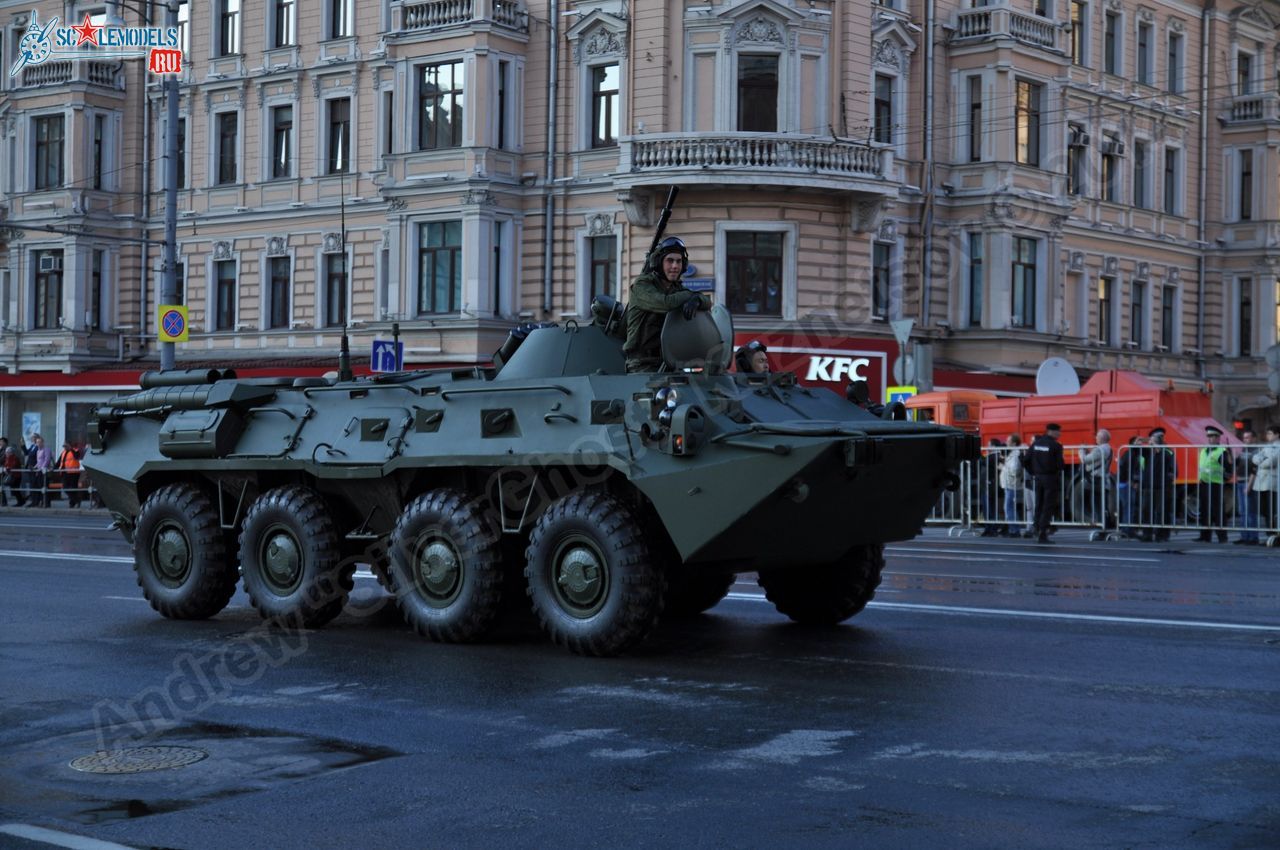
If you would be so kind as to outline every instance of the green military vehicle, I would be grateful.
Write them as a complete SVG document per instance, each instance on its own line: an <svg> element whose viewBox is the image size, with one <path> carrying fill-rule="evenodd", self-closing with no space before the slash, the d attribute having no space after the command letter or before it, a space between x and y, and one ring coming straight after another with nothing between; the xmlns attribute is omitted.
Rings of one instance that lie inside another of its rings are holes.
<svg viewBox="0 0 1280 850"><path fill-rule="evenodd" d="M579 654L614 655L641 641L662 615L700 613L724 598L736 574L753 573L779 611L800 623L835 624L863 610L881 580L884 542L913 538L944 487L955 487L959 462L978 455L975 439L949 427L879 418L827 390L799 387L793 375L728 373L732 333L727 312L718 307L687 321L673 312L663 333L664 371L627 375L621 348L622 307L601 300L594 321L515 333L488 368L393 373L369 377L240 379L220 370L146 373L140 391L99 406L91 421L91 449L84 462L119 528L133 544L138 583L155 610L170 618L209 618L227 605L241 576L247 596L263 617L302 627L319 627L343 611L357 563L370 563L413 628L437 641L480 640L514 606L530 606L550 638Z"/></svg>

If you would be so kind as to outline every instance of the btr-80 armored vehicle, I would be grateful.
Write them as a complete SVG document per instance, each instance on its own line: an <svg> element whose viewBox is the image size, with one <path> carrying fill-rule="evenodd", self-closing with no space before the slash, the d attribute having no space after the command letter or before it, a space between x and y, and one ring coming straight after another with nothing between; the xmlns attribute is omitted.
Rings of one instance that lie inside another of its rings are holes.
<svg viewBox="0 0 1280 850"><path fill-rule="evenodd" d="M117 398L95 411L85 466L133 549L139 584L156 611L173 618L209 618L228 604L241 574L248 598L263 617L302 627L322 626L344 608L356 563L371 563L416 631L441 641L479 640L516 603L531 606L547 634L578 654L616 654L645 637L663 612L696 613L724 598L736 574L753 572L777 610L802 623L833 624L862 611L880 582L884 543L914 537L943 487L955 487L959 462L977 455L976 439L950 427L878 418L831 392L798 386L793 375L727 373L732 333L723 307L687 320L673 312L663 333L665 371L627 375L621 348L619 305L601 303L597 321L513 334L489 368L395 373L355 379L238 379L219 370L147 373L137 394Z"/></svg>

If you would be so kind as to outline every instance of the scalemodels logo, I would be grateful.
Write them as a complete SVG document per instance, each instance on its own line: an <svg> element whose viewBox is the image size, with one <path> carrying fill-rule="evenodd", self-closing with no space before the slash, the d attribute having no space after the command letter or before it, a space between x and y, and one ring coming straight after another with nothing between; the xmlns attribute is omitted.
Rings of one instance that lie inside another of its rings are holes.
<svg viewBox="0 0 1280 850"><path fill-rule="evenodd" d="M107 57L126 58L147 57L149 72L156 74L178 74L183 70L178 28L109 26L93 23L88 13L80 25L57 27L57 16L41 27L36 11L32 9L29 26L18 45L19 55L9 73L12 78L28 65L35 66L52 59L97 59Z"/></svg>

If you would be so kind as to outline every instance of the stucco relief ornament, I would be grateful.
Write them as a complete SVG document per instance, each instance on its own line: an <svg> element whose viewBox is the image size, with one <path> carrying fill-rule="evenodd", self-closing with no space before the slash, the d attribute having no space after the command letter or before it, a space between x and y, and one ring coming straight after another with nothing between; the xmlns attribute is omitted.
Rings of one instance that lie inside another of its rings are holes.
<svg viewBox="0 0 1280 850"><path fill-rule="evenodd" d="M583 56L589 58L605 55L622 53L624 48L620 40L614 32L606 28L600 27L583 44L581 50Z"/></svg>
<svg viewBox="0 0 1280 850"><path fill-rule="evenodd" d="M1175 33L1183 33L1185 29L1185 24L1181 19L1171 18L1168 23L1169 30Z"/></svg>
<svg viewBox="0 0 1280 850"><path fill-rule="evenodd" d="M613 215L601 213L592 215L587 217L587 236L590 237L612 235L614 232L614 224Z"/></svg>
<svg viewBox="0 0 1280 850"><path fill-rule="evenodd" d="M890 219L882 222L878 230L877 236L877 240L883 242L896 242L898 238L897 221Z"/></svg>
<svg viewBox="0 0 1280 850"><path fill-rule="evenodd" d="M1105 5L1108 10L1113 11L1120 11L1122 7L1122 0L1105 0Z"/></svg>
<svg viewBox="0 0 1280 850"><path fill-rule="evenodd" d="M1075 272L1080 272L1084 270L1085 262L1084 252L1079 251L1075 251L1070 254L1069 266L1069 270Z"/></svg>
<svg viewBox="0 0 1280 850"><path fill-rule="evenodd" d="M1147 280L1150 276L1150 264L1147 262L1139 262L1137 265L1137 269L1135 278L1139 280Z"/></svg>
<svg viewBox="0 0 1280 850"><path fill-rule="evenodd" d="M462 203L468 205L472 204L477 205L496 205L496 200L493 194L488 190L468 190L463 197Z"/></svg>
<svg viewBox="0 0 1280 850"><path fill-rule="evenodd" d="M284 256L287 252L287 239L284 237L269 237L267 240L267 256Z"/></svg>
<svg viewBox="0 0 1280 850"><path fill-rule="evenodd" d="M1167 270L1166 280L1171 285L1177 285L1180 281L1180 269L1177 267L1172 267Z"/></svg>
<svg viewBox="0 0 1280 850"><path fill-rule="evenodd" d="M1144 7L1140 7L1137 13L1140 20L1146 23L1153 23L1155 19L1155 14L1154 10Z"/></svg>
<svg viewBox="0 0 1280 850"><path fill-rule="evenodd" d="M738 31L736 42L776 43L783 44L783 36L776 23L762 17L757 17L744 24Z"/></svg>
<svg viewBox="0 0 1280 850"><path fill-rule="evenodd" d="M332 253L341 253L343 248L343 241L340 233L328 233L323 235L323 243L322 252L327 254Z"/></svg>
<svg viewBox="0 0 1280 850"><path fill-rule="evenodd" d="M232 260L232 253L231 242L227 241L218 241L213 243L212 258L215 261Z"/></svg>
<svg viewBox="0 0 1280 850"><path fill-rule="evenodd" d="M392 198L388 204L388 210L391 212L399 212L407 208L407 201L403 198Z"/></svg>
<svg viewBox="0 0 1280 850"><path fill-rule="evenodd" d="M876 44L873 56L874 63L900 70L903 66L903 57L901 49L897 43L891 40L885 39Z"/></svg>

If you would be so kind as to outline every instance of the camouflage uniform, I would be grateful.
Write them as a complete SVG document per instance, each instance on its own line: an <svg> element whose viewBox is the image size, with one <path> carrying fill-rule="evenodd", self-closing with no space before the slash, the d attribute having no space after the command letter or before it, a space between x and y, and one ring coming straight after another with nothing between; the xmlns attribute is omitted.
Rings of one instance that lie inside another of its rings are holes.
<svg viewBox="0 0 1280 850"><path fill-rule="evenodd" d="M682 308L690 298L697 297L697 293L686 289L678 282L672 283L665 280L660 271L651 271L637 277L632 283L626 313L627 334L624 348L627 372L655 372L662 366L661 347L661 332L667 312ZM660 268L660 257L655 257L648 267Z"/></svg>

